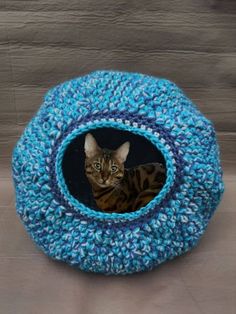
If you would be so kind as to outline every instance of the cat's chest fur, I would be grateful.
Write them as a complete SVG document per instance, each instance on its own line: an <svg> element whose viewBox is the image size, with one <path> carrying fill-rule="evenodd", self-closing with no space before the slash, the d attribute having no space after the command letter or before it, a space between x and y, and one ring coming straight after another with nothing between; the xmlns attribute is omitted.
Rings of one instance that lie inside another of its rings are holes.
<svg viewBox="0 0 236 314"><path fill-rule="evenodd" d="M114 187L100 188L93 188L93 194L98 207L106 212L131 212L141 207L146 205L149 201L155 197L162 187L165 181L165 169L161 164L157 163L149 163L125 170L123 179Z"/></svg>

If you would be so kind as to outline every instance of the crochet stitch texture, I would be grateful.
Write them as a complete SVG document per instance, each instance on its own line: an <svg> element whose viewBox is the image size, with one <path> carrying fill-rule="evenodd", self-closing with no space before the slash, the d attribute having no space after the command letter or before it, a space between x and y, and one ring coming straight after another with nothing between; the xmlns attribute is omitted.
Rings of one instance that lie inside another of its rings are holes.
<svg viewBox="0 0 236 314"><path fill-rule="evenodd" d="M142 74L113 71L96 71L86 75L61 83L48 91L38 112L30 122L14 148L12 159L13 176L16 193L16 204L17 212L29 234L39 247L48 255L57 260L64 261L83 270L108 274L126 274L149 270L165 261L173 258L186 252L195 246L204 232L219 202L224 189L217 141L213 125L175 84L167 80ZM81 203L70 194L63 176L62 167L62 160L66 149L74 138L94 128L111 127L132 132L147 138L161 151L166 161L167 173L167 180L162 190L147 206L132 213L119 214L115 213L110 214L95 211Z"/></svg>

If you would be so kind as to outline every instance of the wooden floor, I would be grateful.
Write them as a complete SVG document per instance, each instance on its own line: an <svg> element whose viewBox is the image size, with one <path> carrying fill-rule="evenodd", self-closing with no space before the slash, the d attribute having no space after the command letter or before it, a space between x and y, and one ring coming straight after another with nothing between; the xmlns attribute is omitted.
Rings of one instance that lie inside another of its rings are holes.
<svg viewBox="0 0 236 314"><path fill-rule="evenodd" d="M189 253L163 265L151 272L122 277L108 277L100 275L84 273L69 266L51 260L38 250L27 234L16 215L14 203L14 194L9 167L9 163L0 165L0 289L0 314L7 314L124 314L223 314L236 314L236 230L235 226L236 220L236 163L224 163L224 178L226 189L223 199L198 247Z"/></svg>

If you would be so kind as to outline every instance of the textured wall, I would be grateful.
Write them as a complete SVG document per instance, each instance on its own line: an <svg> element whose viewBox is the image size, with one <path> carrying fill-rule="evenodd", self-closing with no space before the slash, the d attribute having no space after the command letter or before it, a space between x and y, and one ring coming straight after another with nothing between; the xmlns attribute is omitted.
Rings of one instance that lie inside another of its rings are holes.
<svg viewBox="0 0 236 314"><path fill-rule="evenodd" d="M168 78L176 82L196 103L200 108L215 124L223 148L227 151L234 150L232 145L235 141L236 121L235 99L236 93L236 0L215 1L199 0L152 0L148 1L138 0L118 0L114 1L108 0L40 0L36 1L6 0L0 2L0 142L1 158L9 155L16 140L25 124L40 105L44 92L52 86L63 81L97 69L113 69L140 72Z"/></svg>

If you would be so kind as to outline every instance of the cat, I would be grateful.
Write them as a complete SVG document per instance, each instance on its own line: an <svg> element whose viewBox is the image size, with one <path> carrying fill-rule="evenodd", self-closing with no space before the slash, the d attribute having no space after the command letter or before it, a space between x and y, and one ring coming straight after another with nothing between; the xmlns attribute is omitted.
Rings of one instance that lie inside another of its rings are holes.
<svg viewBox="0 0 236 314"><path fill-rule="evenodd" d="M85 173L91 185L94 198L97 205L101 211L110 213L114 212L118 213L133 212L146 205L154 198L161 189L165 182L166 176L166 171L164 166L160 163L152 163L144 164L128 169L124 168L124 164L128 155L130 147L130 142L125 142L115 150L111 150L104 148L100 148L92 134L88 133L85 138L84 148L85 152Z"/></svg>

